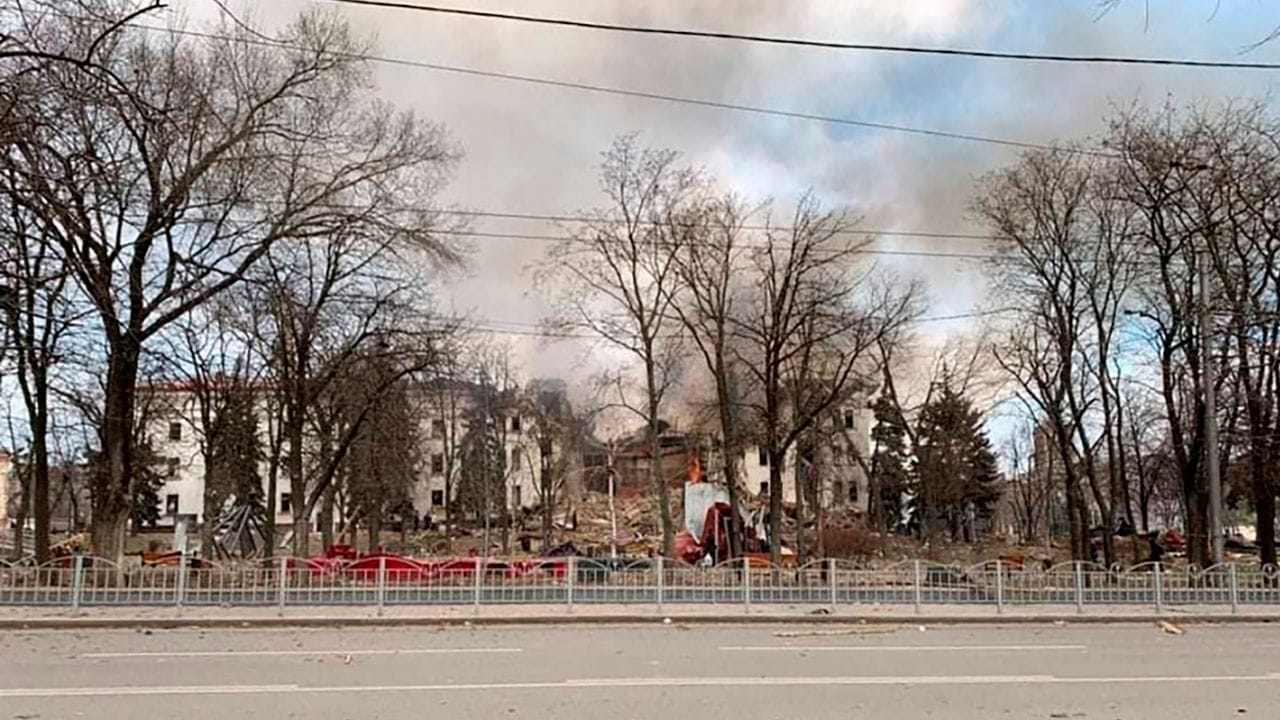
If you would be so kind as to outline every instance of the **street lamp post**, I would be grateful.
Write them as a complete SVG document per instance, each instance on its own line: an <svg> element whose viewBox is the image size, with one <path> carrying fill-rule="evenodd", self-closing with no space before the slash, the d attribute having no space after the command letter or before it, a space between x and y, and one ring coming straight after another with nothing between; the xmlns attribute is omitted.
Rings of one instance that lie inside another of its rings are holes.
<svg viewBox="0 0 1280 720"><path fill-rule="evenodd" d="M1220 564L1224 562L1224 542L1222 520L1222 490L1221 486L1216 393L1216 375L1212 353L1212 336L1211 332L1208 248L1198 253L1198 265L1200 297L1200 327L1204 390L1204 414L1206 453L1206 472L1209 494L1209 526L1213 563Z"/></svg>
<svg viewBox="0 0 1280 720"><path fill-rule="evenodd" d="M610 560L617 560L617 530L615 497L616 493L616 479L613 448L612 443L606 455L607 465L608 493L608 502L610 521Z"/></svg>

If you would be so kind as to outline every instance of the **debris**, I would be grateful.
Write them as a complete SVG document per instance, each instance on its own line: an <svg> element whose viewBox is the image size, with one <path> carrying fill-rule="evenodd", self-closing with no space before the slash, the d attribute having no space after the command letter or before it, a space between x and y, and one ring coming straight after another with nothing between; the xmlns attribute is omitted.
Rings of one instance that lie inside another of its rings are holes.
<svg viewBox="0 0 1280 720"><path fill-rule="evenodd" d="M918 627L919 632L925 632L927 628L924 626L922 625Z"/></svg>
<svg viewBox="0 0 1280 720"><path fill-rule="evenodd" d="M352 656L348 653L344 658L344 665L350 665L350 664L352 660Z"/></svg>
<svg viewBox="0 0 1280 720"><path fill-rule="evenodd" d="M672 619L670 617L666 617L663 619L663 623L668 625L672 623Z"/></svg>
<svg viewBox="0 0 1280 720"><path fill-rule="evenodd" d="M836 630L818 630L778 631L773 633L774 637L785 638L818 637L850 636L861 635L889 634L897 631L899 627L891 625L861 625L856 627L844 628Z"/></svg>
<svg viewBox="0 0 1280 720"><path fill-rule="evenodd" d="M831 615L831 610L827 608L817 608L807 613L813 615Z"/></svg>
<svg viewBox="0 0 1280 720"><path fill-rule="evenodd" d="M1058 627L1062 627L1066 625L1066 621L1064 620L1058 619L1060 620L1055 620L1053 624Z"/></svg>
<svg viewBox="0 0 1280 720"><path fill-rule="evenodd" d="M1161 621L1157 625L1164 633L1174 635L1183 635L1184 631L1182 628L1167 621Z"/></svg>

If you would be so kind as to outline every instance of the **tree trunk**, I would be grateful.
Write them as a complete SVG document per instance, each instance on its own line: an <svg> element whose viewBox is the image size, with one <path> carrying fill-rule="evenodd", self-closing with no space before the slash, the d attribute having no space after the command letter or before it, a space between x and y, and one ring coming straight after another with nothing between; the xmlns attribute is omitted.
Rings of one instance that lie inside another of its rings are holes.
<svg viewBox="0 0 1280 720"><path fill-rule="evenodd" d="M114 342L109 354L102 427L103 453L106 467L103 476L95 480L96 494L91 532L92 544L96 555L117 563L122 563L133 490L134 470L134 422L136 395L136 384L140 351L137 340L125 338Z"/></svg>
<svg viewBox="0 0 1280 720"><path fill-rule="evenodd" d="M743 525L739 510L740 502L738 485L740 452L734 413L736 406L729 370L725 366L723 348L717 348L715 373L724 459L723 466L730 511L729 540L729 556L736 558L743 554Z"/></svg>
<svg viewBox="0 0 1280 720"><path fill-rule="evenodd" d="M308 557L309 551L310 523L307 492L307 485L304 473L303 450L304 420L302 408L290 407L286 414L286 434L289 447L288 458L288 471L293 512L293 553L295 557Z"/></svg>
<svg viewBox="0 0 1280 720"><path fill-rule="evenodd" d="M769 536L768 540L771 561L776 565L781 564L781 548L783 493L782 481L785 459L782 453L773 448L769 448L768 454L770 462L769 471Z"/></svg>
<svg viewBox="0 0 1280 720"><path fill-rule="evenodd" d="M739 462L737 445L726 440L724 444L724 472L730 510L729 545L730 557L736 558L741 556L743 552L743 525L739 510L740 502L738 484Z"/></svg>
<svg viewBox="0 0 1280 720"><path fill-rule="evenodd" d="M805 561L807 551L805 533L805 491L804 470L802 452L797 445L795 462L792 469L794 486L796 531L795 538L795 548L797 564L802 565ZM812 464L812 456L808 460Z"/></svg>
<svg viewBox="0 0 1280 720"><path fill-rule="evenodd" d="M335 505L336 499L334 486L330 485L323 493L319 518L322 550L327 551L328 548L334 544L334 533Z"/></svg>
<svg viewBox="0 0 1280 720"><path fill-rule="evenodd" d="M309 535L311 531L309 515L304 502L301 506L295 505L292 524L294 536L292 545L294 557L306 557L310 554L309 545Z"/></svg>
<svg viewBox="0 0 1280 720"><path fill-rule="evenodd" d="M1272 481L1272 474L1267 466L1261 450L1258 446L1261 441L1255 441L1252 445L1253 449L1250 453L1253 501L1256 513L1256 540L1260 553L1260 562L1262 566L1277 565L1275 522L1276 518L1275 501L1275 487Z"/></svg>
<svg viewBox="0 0 1280 720"><path fill-rule="evenodd" d="M219 510L215 489L216 485L211 475L211 469L212 465L209 453L205 453L204 486L202 500L202 521L200 530L201 550L205 558L214 558L216 554L214 539L214 527L218 520Z"/></svg>
<svg viewBox="0 0 1280 720"><path fill-rule="evenodd" d="M263 530L264 542L263 557L269 560L274 557L276 531L279 464L279 449L278 445L272 449L272 456L269 461L267 475L265 521Z"/></svg>
<svg viewBox="0 0 1280 720"><path fill-rule="evenodd" d="M674 557L674 532L670 501L670 489L666 478L662 476L661 461L662 457L659 445L658 416L659 410L654 363L648 362L647 367L648 411L648 437L650 452L648 469L650 488L656 483L659 497L663 557Z"/></svg>
<svg viewBox="0 0 1280 720"><path fill-rule="evenodd" d="M21 559L25 551L25 544L26 522L30 511L32 479L29 465L28 467L19 467L18 478L20 495L17 511L14 519L17 526L14 544L14 559Z"/></svg>
<svg viewBox="0 0 1280 720"><path fill-rule="evenodd" d="M37 414L31 418L32 444L31 453L32 465L32 480L30 485L31 507L34 517L34 529L33 548L37 562L42 564L50 559L50 472L47 440L48 434L47 386L41 378L36 389L37 397Z"/></svg>
<svg viewBox="0 0 1280 720"><path fill-rule="evenodd" d="M129 514L127 508L122 511L117 511L108 515L100 515L95 510L91 531L92 544L96 555L107 559L118 558L122 561L124 553L126 530L129 523Z"/></svg>
<svg viewBox="0 0 1280 720"><path fill-rule="evenodd" d="M1089 560L1087 533L1080 520L1079 506L1083 501L1082 494L1071 476L1068 472L1064 476L1071 551L1071 558L1076 561Z"/></svg>
<svg viewBox="0 0 1280 720"><path fill-rule="evenodd" d="M552 546L552 539L554 488L554 479L548 454L540 448L540 454L542 458L542 470L540 479L541 495L540 501L541 507L541 523L542 547L544 551Z"/></svg>
<svg viewBox="0 0 1280 720"><path fill-rule="evenodd" d="M368 548L367 552L371 554L380 552L381 548L381 536L382 524L381 513L378 508L369 508L366 517L368 533Z"/></svg>
<svg viewBox="0 0 1280 720"><path fill-rule="evenodd" d="M1189 563L1204 568L1209 557L1208 548L1207 512L1208 506L1208 497L1200 478L1201 467L1183 468L1183 480L1184 500L1187 516L1187 550Z"/></svg>

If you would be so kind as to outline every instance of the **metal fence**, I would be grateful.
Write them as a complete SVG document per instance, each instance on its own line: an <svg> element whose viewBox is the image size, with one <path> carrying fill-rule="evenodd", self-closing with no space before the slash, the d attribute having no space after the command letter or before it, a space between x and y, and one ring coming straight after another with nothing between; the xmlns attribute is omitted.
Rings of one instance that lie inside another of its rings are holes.
<svg viewBox="0 0 1280 720"><path fill-rule="evenodd" d="M660 558L623 562L578 558L506 560L476 558L418 561L392 556L367 557L353 562L284 558L253 564L222 565L185 557L163 566L121 566L97 557L73 556L39 566L0 564L0 605L84 607L99 606L345 606L555 604L734 604L814 604L832 606L876 603L906 606L961 604L994 606L997 610L1018 605L1072 605L1081 610L1090 605L1212 605L1235 610L1242 605L1280 605L1280 575L1275 568L1228 564L1203 569L1147 564L1122 569L1077 562L1046 568L1021 568L997 561L967 567L912 560L874 569L839 560L816 561L797 568L762 566L739 560L713 567L694 567Z"/></svg>

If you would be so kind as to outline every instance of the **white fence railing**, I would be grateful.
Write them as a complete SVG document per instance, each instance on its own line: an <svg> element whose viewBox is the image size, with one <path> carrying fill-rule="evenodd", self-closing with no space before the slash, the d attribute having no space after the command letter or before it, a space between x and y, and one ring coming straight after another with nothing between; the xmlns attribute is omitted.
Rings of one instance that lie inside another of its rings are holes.
<svg viewBox="0 0 1280 720"><path fill-rule="evenodd" d="M880 568L867 568L841 560L818 560L797 568L752 565L740 560L713 567L694 567L661 558L614 562L583 558L505 560L472 558L415 561L395 556L376 556L348 562L283 557L259 563L222 565L187 557L175 558L171 565L121 566L100 558L75 555L38 566L0 563L0 605L87 607L92 606L361 606L430 605L573 604L815 604L831 606L878 603L906 606L961 604L994 606L997 610L1022 605L1091 606L1095 605L1202 606L1280 605L1280 575L1275 568L1228 564L1202 569L1150 564L1114 569L1077 561L1048 568L1021 568L995 561L966 567L911 560Z"/></svg>

